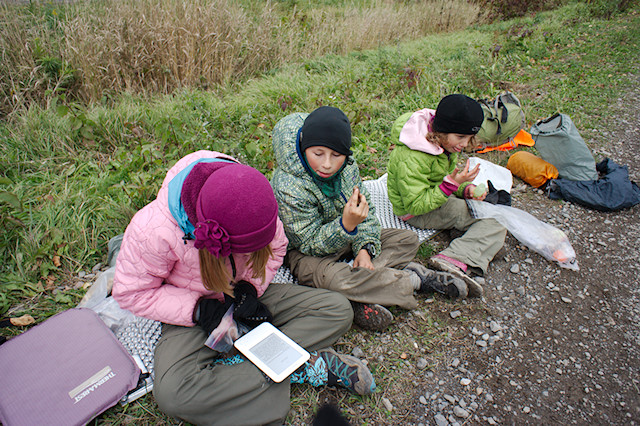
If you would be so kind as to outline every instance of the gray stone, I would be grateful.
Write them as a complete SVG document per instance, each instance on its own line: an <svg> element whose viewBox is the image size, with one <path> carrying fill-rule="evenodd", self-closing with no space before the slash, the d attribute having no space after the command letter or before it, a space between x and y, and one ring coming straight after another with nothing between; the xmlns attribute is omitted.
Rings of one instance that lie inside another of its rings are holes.
<svg viewBox="0 0 640 426"><path fill-rule="evenodd" d="M437 426L448 426L449 424L445 416L439 413L434 416L434 419Z"/></svg>
<svg viewBox="0 0 640 426"><path fill-rule="evenodd" d="M463 408L459 406L455 406L453 410L454 415L460 418L468 418L470 415L470 413L466 410Z"/></svg>

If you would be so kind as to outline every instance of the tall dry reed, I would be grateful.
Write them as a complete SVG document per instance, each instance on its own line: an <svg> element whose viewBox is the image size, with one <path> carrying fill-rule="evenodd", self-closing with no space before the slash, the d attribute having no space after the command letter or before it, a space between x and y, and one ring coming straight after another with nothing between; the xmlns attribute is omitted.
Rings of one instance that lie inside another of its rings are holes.
<svg viewBox="0 0 640 426"><path fill-rule="evenodd" d="M415 39L430 33L460 29L470 24L477 15L478 9L464 0L439 0L410 2L386 0L363 1L360 5L306 9L292 8L284 10L279 6L266 1L250 12L231 0L104 0L99 2L78 3L67 8L64 17L56 21L57 29L53 31L11 20L9 13L3 13L4 24L16 29L0 33L0 51L3 61L0 85L2 101L14 108L34 100L34 93L44 97L60 88L58 80L66 81L66 90L83 101L95 101L110 92L129 91L142 94L167 93L182 87L206 88L233 80L243 79L286 63L329 53L343 54L353 50L373 48L403 40ZM38 71L38 53L28 48L35 38L46 45L39 49L59 61L64 70L52 75ZM40 75L45 84L33 79L32 75Z"/></svg>

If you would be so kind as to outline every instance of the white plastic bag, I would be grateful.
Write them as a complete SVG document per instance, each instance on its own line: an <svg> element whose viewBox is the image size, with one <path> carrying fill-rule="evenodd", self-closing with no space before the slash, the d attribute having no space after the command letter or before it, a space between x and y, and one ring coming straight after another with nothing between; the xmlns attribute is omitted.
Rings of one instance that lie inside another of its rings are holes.
<svg viewBox="0 0 640 426"><path fill-rule="evenodd" d="M467 200L472 216L476 218L494 218L500 223L519 241L548 260L556 262L561 267L577 271L579 268L575 253L565 232L539 220L527 212L513 207L497 204L496 205L476 200Z"/></svg>
<svg viewBox="0 0 640 426"><path fill-rule="evenodd" d="M489 179L492 183L495 189L499 190L503 190L510 193L513 183L513 177L511 171L504 167L495 164L489 161L476 157L470 157L469 160L471 169L478 164L480 165L480 172L472 182L475 185L486 184Z"/></svg>

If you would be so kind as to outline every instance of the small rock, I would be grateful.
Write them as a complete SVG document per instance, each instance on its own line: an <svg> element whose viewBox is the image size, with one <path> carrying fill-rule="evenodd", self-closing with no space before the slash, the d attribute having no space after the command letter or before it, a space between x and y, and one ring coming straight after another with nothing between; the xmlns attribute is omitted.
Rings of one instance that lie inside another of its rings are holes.
<svg viewBox="0 0 640 426"><path fill-rule="evenodd" d="M393 406L390 401L389 399L383 397L382 400L382 402L386 410L391 411L393 410Z"/></svg>
<svg viewBox="0 0 640 426"><path fill-rule="evenodd" d="M460 359L458 358L454 358L451 363L451 365L453 368L457 368L458 367L460 363Z"/></svg>
<svg viewBox="0 0 640 426"><path fill-rule="evenodd" d="M421 370L426 368L428 364L426 360L424 358L420 357L421 358L418 358L416 363L416 367Z"/></svg>
<svg viewBox="0 0 640 426"><path fill-rule="evenodd" d="M444 393L443 398L449 402L449 403L454 404L456 401L455 397L452 396Z"/></svg>
<svg viewBox="0 0 640 426"><path fill-rule="evenodd" d="M476 345L482 347L486 347L488 345L487 341L483 340L478 340L477 342L476 340Z"/></svg>
<svg viewBox="0 0 640 426"><path fill-rule="evenodd" d="M360 347L355 347L352 351L352 355L355 357L359 358L363 358L366 356Z"/></svg>
<svg viewBox="0 0 640 426"><path fill-rule="evenodd" d="M448 426L449 424L445 416L439 413L434 416L434 419L437 426Z"/></svg>
<svg viewBox="0 0 640 426"><path fill-rule="evenodd" d="M457 310L450 312L450 317L454 319L460 316L461 315L461 311Z"/></svg>
<svg viewBox="0 0 640 426"><path fill-rule="evenodd" d="M103 264L101 263L97 263L92 269L92 273L96 273L102 268Z"/></svg>
<svg viewBox="0 0 640 426"><path fill-rule="evenodd" d="M453 412L456 417L463 418L468 418L470 415L470 413L462 407L456 406L455 408L454 406Z"/></svg>
<svg viewBox="0 0 640 426"><path fill-rule="evenodd" d="M460 380L460 384L464 386L468 386L471 382L471 380L467 378L463 378Z"/></svg>
<svg viewBox="0 0 640 426"><path fill-rule="evenodd" d="M516 274L518 274L520 272L520 268L519 264L513 264L510 269L510 272Z"/></svg>
<svg viewBox="0 0 640 426"><path fill-rule="evenodd" d="M420 403L424 405L425 405L429 402L427 400L424 396L420 396L419 399Z"/></svg>
<svg viewBox="0 0 640 426"><path fill-rule="evenodd" d="M569 298L565 297L561 297L561 300L566 303L572 303L572 300Z"/></svg>
<svg viewBox="0 0 640 426"><path fill-rule="evenodd" d="M495 321L491 321L490 324L490 329L493 333L497 333L497 332L502 330L502 327Z"/></svg>

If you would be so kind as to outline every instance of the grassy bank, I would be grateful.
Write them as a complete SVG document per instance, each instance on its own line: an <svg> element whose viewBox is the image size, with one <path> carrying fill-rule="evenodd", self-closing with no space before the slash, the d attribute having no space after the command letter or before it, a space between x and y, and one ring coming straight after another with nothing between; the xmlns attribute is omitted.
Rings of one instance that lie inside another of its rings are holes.
<svg viewBox="0 0 640 426"><path fill-rule="evenodd" d="M0 4L0 52L4 53L0 67L0 116L33 104L48 105L55 96L61 95L86 102L107 102L123 90L142 95L167 94L182 88L211 89L232 81L242 81L287 63L326 54L343 54L354 50L369 49L398 41L415 39L427 34L464 28L478 16L479 8L463 0L435 0L415 2L372 0L311 2L307 1L256 1L200 0L186 2L175 0L103 0L74 2L30 2L28 6L4 2Z"/></svg>
<svg viewBox="0 0 640 426"><path fill-rule="evenodd" d="M38 321L77 304L84 290L76 287L78 272L90 272L92 266L105 260L107 239L123 231L134 212L153 198L168 167L185 154L204 147L237 156L270 176L274 166L269 133L277 121L290 112L309 111L324 103L342 108L352 120L355 154L364 176L374 178L385 172L390 143L388 136L391 123L400 113L435 105L444 94L461 92L477 98L495 96L502 88L514 91L524 104L528 123L558 112L569 114L596 155L603 137L599 131L613 125L609 108L624 92L639 64L640 18L637 8L605 18L594 16L585 2L550 12L401 43L393 43L370 50L359 50L340 55L310 56L290 65L286 59L277 68L259 77L227 82L210 91L186 87L164 95L139 95L116 93L89 107L61 93L51 92L45 108L34 104L27 110L0 123L0 216L4 232L0 237L0 313L9 315L32 314ZM157 412L150 397L135 406L110 410L105 423L160 423L169 421ZM305 405L318 397L315 390L305 389L295 395L292 419L305 419ZM402 379L401 374L386 368L379 377L382 387ZM346 396L344 403L373 406L373 399ZM432 332L426 327L419 338L428 340Z"/></svg>

